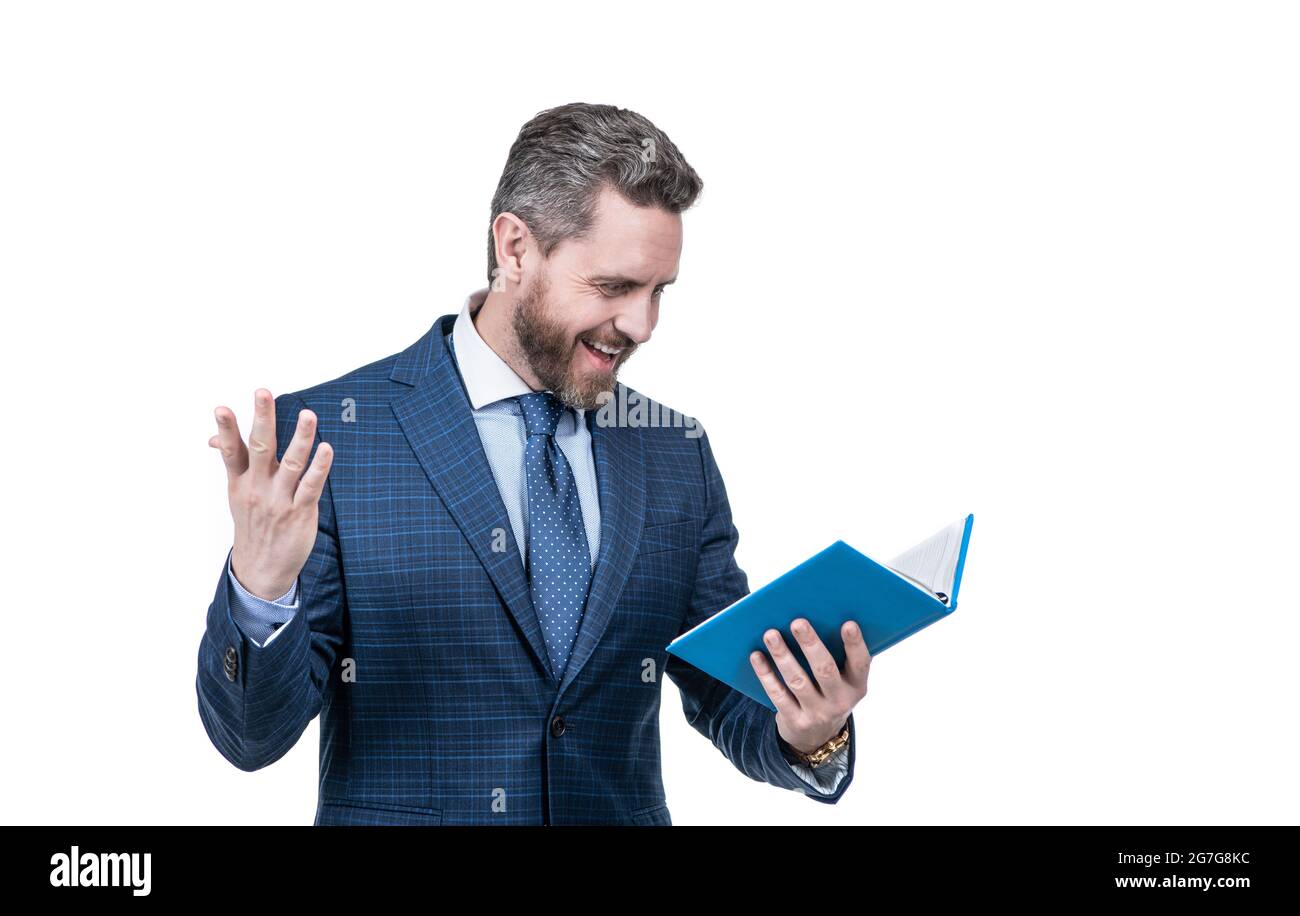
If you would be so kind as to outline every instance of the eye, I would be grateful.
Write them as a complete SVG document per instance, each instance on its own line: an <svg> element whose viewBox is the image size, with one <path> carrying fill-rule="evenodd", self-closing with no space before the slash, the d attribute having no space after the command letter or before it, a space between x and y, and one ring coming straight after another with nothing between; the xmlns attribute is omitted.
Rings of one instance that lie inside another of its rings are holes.
<svg viewBox="0 0 1300 916"><path fill-rule="evenodd" d="M602 293L608 296L618 296L623 294L626 290L626 285L606 285L601 287Z"/></svg>
<svg viewBox="0 0 1300 916"><path fill-rule="evenodd" d="M654 294L657 297L662 295L665 291L666 287L660 286L655 289Z"/></svg>

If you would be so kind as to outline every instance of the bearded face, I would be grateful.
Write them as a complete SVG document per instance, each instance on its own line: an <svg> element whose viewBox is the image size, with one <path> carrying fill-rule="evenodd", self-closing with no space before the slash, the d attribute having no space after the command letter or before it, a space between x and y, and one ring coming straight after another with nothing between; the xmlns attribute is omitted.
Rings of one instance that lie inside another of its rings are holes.
<svg viewBox="0 0 1300 916"><path fill-rule="evenodd" d="M538 380L568 407L591 410L600 407L600 393L614 390L617 372L637 348L634 341L606 324L595 328L574 328L565 322L562 308L548 299L549 285L543 272L538 272L521 298L515 302L512 320L514 335L524 359Z"/></svg>

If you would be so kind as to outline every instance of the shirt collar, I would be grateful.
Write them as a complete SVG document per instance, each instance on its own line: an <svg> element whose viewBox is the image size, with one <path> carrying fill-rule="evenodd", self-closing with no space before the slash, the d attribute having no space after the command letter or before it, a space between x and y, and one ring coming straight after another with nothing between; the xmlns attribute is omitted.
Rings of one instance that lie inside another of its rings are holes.
<svg viewBox="0 0 1300 916"><path fill-rule="evenodd" d="M475 328L473 317L485 299L490 288L484 287L468 295L453 328L453 342L456 353L456 361L473 409L477 409L500 400L526 394L532 390L481 337Z"/></svg>
<svg viewBox="0 0 1300 916"><path fill-rule="evenodd" d="M473 409L477 410L492 403L530 393L532 389L480 336L474 324L474 316L482 305L489 291L489 287L483 287L468 295L453 327L452 335L457 365ZM582 419L586 411L576 410L577 419Z"/></svg>

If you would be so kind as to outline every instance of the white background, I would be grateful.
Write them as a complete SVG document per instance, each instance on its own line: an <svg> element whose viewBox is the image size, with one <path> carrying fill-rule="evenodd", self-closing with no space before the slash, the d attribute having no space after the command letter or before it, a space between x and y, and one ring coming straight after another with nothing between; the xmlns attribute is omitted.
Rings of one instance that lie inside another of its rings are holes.
<svg viewBox="0 0 1300 916"><path fill-rule="evenodd" d="M254 388L294 391L402 349L483 284L490 199L515 132L539 110L570 101L608 102L643 112L670 135L705 180L699 204L687 214L680 281L665 294L658 329L621 378L707 425L742 536L737 556L755 588L838 537L885 559L971 511L977 516L957 613L877 658L858 718L857 779L836 807L748 780L686 723L671 682L663 698L663 774L675 823L1296 824L1297 662L1296 309L1300 203L1296 8L1270 3L521 4L6 3L0 16L0 240L3 307L3 822L310 824L316 801L318 724L280 762L253 774L236 771L207 741L193 689L199 641L232 532L219 456L207 447L215 404L233 405L246 428Z"/></svg>

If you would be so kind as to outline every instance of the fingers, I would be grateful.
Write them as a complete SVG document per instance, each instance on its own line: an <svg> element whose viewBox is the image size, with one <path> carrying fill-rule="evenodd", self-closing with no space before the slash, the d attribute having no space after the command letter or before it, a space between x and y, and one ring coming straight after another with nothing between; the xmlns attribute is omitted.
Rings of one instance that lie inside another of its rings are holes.
<svg viewBox="0 0 1300 916"><path fill-rule="evenodd" d="M787 688L792 692L801 707L816 700L819 696L818 689L783 640L779 631L773 628L764 633L764 640L770 654L775 662Z"/></svg>
<svg viewBox="0 0 1300 916"><path fill-rule="evenodd" d="M275 473L275 489L282 496L291 499L303 473L307 468L316 429L316 415L307 408L299 412L294 435L280 460L278 468Z"/></svg>
<svg viewBox="0 0 1300 916"><path fill-rule="evenodd" d="M277 444L274 401L269 390L259 388L254 394L254 419L248 441L249 467L267 475L274 470Z"/></svg>
<svg viewBox="0 0 1300 916"><path fill-rule="evenodd" d="M792 621L791 630L797 640L823 694L827 696L835 696L843 684L838 664L830 652L825 646L808 620L801 618Z"/></svg>
<svg viewBox="0 0 1300 916"><path fill-rule="evenodd" d="M853 621L848 621L841 627L841 635L844 643L846 658L844 669L844 678L860 688L865 689L871 661L871 657L860 627Z"/></svg>
<svg viewBox="0 0 1300 916"><path fill-rule="evenodd" d="M750 657L751 664L763 688L779 712L785 714L787 718L793 718L799 711L798 701L785 686L763 652L755 650Z"/></svg>
<svg viewBox="0 0 1300 916"><path fill-rule="evenodd" d="M219 434L208 441L209 445L220 450L229 476L233 478L246 471L249 461L249 456L242 440L234 413L228 407L218 406L214 412Z"/></svg>
<svg viewBox="0 0 1300 916"><path fill-rule="evenodd" d="M328 442L321 442L306 472L302 477L292 502L296 508L314 504L320 499L332 461L332 448Z"/></svg>

